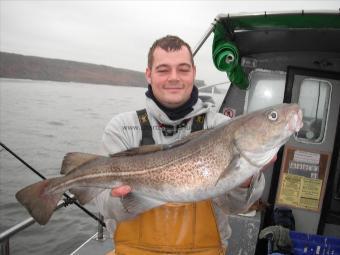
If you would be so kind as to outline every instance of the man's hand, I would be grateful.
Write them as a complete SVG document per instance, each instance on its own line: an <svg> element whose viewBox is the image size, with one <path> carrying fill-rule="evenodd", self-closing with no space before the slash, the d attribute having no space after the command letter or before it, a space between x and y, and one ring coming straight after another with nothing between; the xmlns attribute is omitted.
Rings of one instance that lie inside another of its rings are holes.
<svg viewBox="0 0 340 255"><path fill-rule="evenodd" d="M241 188L249 188L252 181L252 178L254 177L250 177L250 178L245 181L245 182L240 185ZM263 167L260 171L264 171L266 169L271 165L277 160L277 155L275 155L270 162Z"/></svg>
<svg viewBox="0 0 340 255"><path fill-rule="evenodd" d="M124 186L120 186L116 188L113 188L111 191L111 195L114 197L121 197L126 195L131 191L131 187L127 185L122 185Z"/></svg>

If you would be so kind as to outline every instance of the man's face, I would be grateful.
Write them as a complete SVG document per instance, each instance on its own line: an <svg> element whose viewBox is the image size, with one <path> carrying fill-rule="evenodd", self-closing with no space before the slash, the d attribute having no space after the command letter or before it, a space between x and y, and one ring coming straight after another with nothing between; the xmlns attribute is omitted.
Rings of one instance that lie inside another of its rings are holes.
<svg viewBox="0 0 340 255"><path fill-rule="evenodd" d="M146 79L151 86L155 97L160 103L169 108L175 108L184 104L190 97L193 87L196 71L196 67L192 64L189 50L183 46L179 51L170 51L168 52L159 47L155 49L153 56L153 64L151 68L146 68Z"/></svg>

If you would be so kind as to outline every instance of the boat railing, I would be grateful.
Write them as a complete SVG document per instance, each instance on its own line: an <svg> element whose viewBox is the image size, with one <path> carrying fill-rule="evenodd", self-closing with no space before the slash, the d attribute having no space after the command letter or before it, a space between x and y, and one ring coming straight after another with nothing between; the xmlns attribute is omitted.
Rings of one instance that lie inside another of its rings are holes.
<svg viewBox="0 0 340 255"><path fill-rule="evenodd" d="M0 235L1 255L9 255L10 253L10 243L9 245L10 238L19 232L25 229L36 222L35 221L32 217L29 218L17 224L1 233Z"/></svg>
<svg viewBox="0 0 340 255"><path fill-rule="evenodd" d="M21 222L0 233L0 235L1 255L9 255L10 253L10 238L35 223L35 220L31 217L30 217ZM98 223L98 229L97 238L98 240L102 240L104 235L103 236L104 231L103 226L99 221ZM54 210L57 210L68 205L68 204L66 200L61 200L58 204L56 209ZM99 214L99 219L103 220L103 216ZM69 197L73 198L72 196Z"/></svg>

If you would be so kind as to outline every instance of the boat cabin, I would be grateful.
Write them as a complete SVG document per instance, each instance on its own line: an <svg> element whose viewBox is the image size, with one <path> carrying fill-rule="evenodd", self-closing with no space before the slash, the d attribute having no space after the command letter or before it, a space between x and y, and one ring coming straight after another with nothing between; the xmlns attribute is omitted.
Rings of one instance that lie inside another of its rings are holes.
<svg viewBox="0 0 340 255"><path fill-rule="evenodd" d="M212 57L216 68L227 74L231 83L219 111L231 117L281 103L298 103L303 111L303 128L291 138L279 152L277 161L271 171L265 171L266 185L262 200L269 205L262 214L258 228L262 229L271 223L275 207L291 210L295 220L295 230L303 233L340 237L340 162L339 157L340 135L339 109L340 101L340 12L315 12L299 11L301 12L244 14L240 15L223 14L218 15L198 48L209 35L213 33ZM249 230L247 224L243 224L245 231L234 231L232 239L244 236ZM238 248L232 244L233 254L246 254ZM257 254L264 254L258 248ZM255 254L250 248L248 254Z"/></svg>

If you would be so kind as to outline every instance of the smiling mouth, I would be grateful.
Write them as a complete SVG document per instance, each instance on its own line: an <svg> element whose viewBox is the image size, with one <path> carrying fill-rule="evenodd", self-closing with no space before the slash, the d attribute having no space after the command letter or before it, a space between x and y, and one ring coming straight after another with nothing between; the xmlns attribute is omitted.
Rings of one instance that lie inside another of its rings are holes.
<svg viewBox="0 0 340 255"><path fill-rule="evenodd" d="M176 87L167 87L169 88L164 88L164 90L171 92L176 92L184 90L182 89L184 88Z"/></svg>
<svg viewBox="0 0 340 255"><path fill-rule="evenodd" d="M176 90L180 89L184 89L183 88L182 86L165 86L164 89L178 89Z"/></svg>

